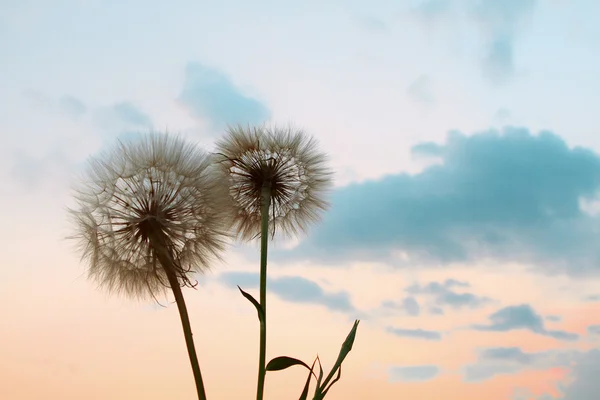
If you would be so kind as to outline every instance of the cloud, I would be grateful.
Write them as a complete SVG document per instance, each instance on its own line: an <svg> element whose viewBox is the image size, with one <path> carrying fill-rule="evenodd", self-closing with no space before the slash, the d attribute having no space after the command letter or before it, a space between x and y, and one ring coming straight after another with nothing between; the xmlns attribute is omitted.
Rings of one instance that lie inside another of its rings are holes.
<svg viewBox="0 0 600 400"><path fill-rule="evenodd" d="M219 129L229 124L258 124L270 118L270 110L260 101L242 93L228 77L219 71L197 63L189 63L186 68L184 85L179 100L190 112L196 118L209 120L215 128Z"/></svg>
<svg viewBox="0 0 600 400"><path fill-rule="evenodd" d="M403 309L406 310L407 313L412 316L418 316L420 313L420 308L419 304L414 297L407 297L403 300L402 305Z"/></svg>
<svg viewBox="0 0 600 400"><path fill-rule="evenodd" d="M506 82L513 76L515 71L514 50L516 38L528 16L532 15L535 5L535 0L480 0L471 3L470 12L483 33L485 38L485 53L482 64L484 73L491 81L498 83Z"/></svg>
<svg viewBox="0 0 600 400"><path fill-rule="evenodd" d="M506 122L512 116L512 112L508 109L504 107L499 107L494 114L494 119L498 121L499 122Z"/></svg>
<svg viewBox="0 0 600 400"><path fill-rule="evenodd" d="M388 29L387 24L381 19L376 17L363 15L363 16L358 17L358 21L361 27L366 30L370 32L377 33L385 33Z"/></svg>
<svg viewBox="0 0 600 400"><path fill-rule="evenodd" d="M87 112L87 107L81 99L71 95L65 95L57 100L56 99L36 90L27 89L22 92L23 97L34 107L46 111L62 114L71 118L77 119Z"/></svg>
<svg viewBox="0 0 600 400"><path fill-rule="evenodd" d="M443 339L441 333L437 331L426 330L420 329L405 329L389 327L386 330L387 332L395 335L400 337L404 337L436 341Z"/></svg>
<svg viewBox="0 0 600 400"><path fill-rule="evenodd" d="M59 101L60 108L65 114L74 118L80 117L87 112L87 108L83 102L79 99L73 96L67 95L62 97Z"/></svg>
<svg viewBox="0 0 600 400"><path fill-rule="evenodd" d="M588 334L593 335L600 335L600 325L591 325L587 327L587 330Z"/></svg>
<svg viewBox="0 0 600 400"><path fill-rule="evenodd" d="M434 315L444 315L444 311L441 307L437 306L433 306L429 308L429 312Z"/></svg>
<svg viewBox="0 0 600 400"><path fill-rule="evenodd" d="M411 11L415 16L419 17L424 20L431 20L439 17L447 13L450 8L451 4L449 0L425 0L412 7Z"/></svg>
<svg viewBox="0 0 600 400"><path fill-rule="evenodd" d="M562 393L557 397L546 395L542 396L537 400L594 400L598 399L598 393L600 393L600 381L597 376L600 376L600 349L593 349L580 355L577 359L568 379L568 383L559 385L558 389Z"/></svg>
<svg viewBox="0 0 600 400"><path fill-rule="evenodd" d="M410 316L419 316L421 312L421 308L417 300L413 296L408 296L403 299L401 303L399 303L392 301L386 301L382 302L381 307L389 309L399 310Z"/></svg>
<svg viewBox="0 0 600 400"><path fill-rule="evenodd" d="M94 121L97 126L102 129L109 130L127 131L131 130L152 128L153 124L150 116L142 111L136 106L130 102L125 101L113 104L112 106L102 108L96 111L94 117Z"/></svg>
<svg viewBox="0 0 600 400"><path fill-rule="evenodd" d="M600 189L600 157L591 150L579 147L571 148L558 136L545 130L536 136L524 128L507 127L502 131L493 130L469 136L456 132L449 132L445 143L422 143L413 147L413 153L440 159L441 163L431 166L416 174L394 174L375 180L350 184L335 191L331 198L332 206L308 238L293 250L273 252L278 258L313 259L332 264L344 263L348 260L383 261L395 265L473 263L485 259L534 265L548 274L567 273L572 275L595 274L600 273L600 232L596 228L600 218L584 211L580 206L582 199L595 199Z"/></svg>
<svg viewBox="0 0 600 400"><path fill-rule="evenodd" d="M35 156L24 151L14 151L7 156L11 163L10 175L21 187L30 191L45 183L52 182L52 185L56 185L57 181L68 171L73 167L72 160L67 152L65 152L63 147L57 145L50 149L44 154L40 156Z"/></svg>
<svg viewBox="0 0 600 400"><path fill-rule="evenodd" d="M411 316L419 316L421 312L420 304L414 296L424 295L433 298L433 303L429 307L429 312L438 315L444 315L443 307L448 306L456 309L460 309L465 307L476 308L491 302L488 298L480 297L470 293L458 293L452 290L455 286L464 288L469 287L468 283L459 281L452 279L448 279L444 282L431 282L426 285L413 284L405 289L405 292L411 295L404 298L401 303L390 301L384 301L381 307L401 310Z"/></svg>
<svg viewBox="0 0 600 400"><path fill-rule="evenodd" d="M547 320L553 322L558 322L562 321L562 317L557 315L549 315L544 318Z"/></svg>
<svg viewBox="0 0 600 400"><path fill-rule="evenodd" d="M431 83L431 79L426 75L421 75L410 84L407 89L407 94L411 99L417 103L427 106L432 105L435 101L434 97L432 93Z"/></svg>
<svg viewBox="0 0 600 400"><path fill-rule="evenodd" d="M512 78L516 72L515 61L515 50L519 36L524 32L529 18L533 15L537 0L475 0L463 1L437 0L427 0L420 2L411 9L411 14L419 20L431 25L451 27L451 31L444 32L445 37L463 38L461 32L465 26L473 26L478 31L476 36L482 40L481 68L484 76L492 82L498 84L506 82ZM466 13L467 19L462 18ZM460 12L454 14L455 9Z"/></svg>
<svg viewBox="0 0 600 400"><path fill-rule="evenodd" d="M320 286L312 281L296 276L288 276L290 277L268 278L267 285L267 289L275 294L283 300L296 303L311 304L321 305L333 311L346 312L354 311L354 307L351 303L347 292L329 293L324 292ZM259 288L259 274L247 272L226 272L218 276L218 281L226 286L233 287L239 285L242 289L255 288Z"/></svg>
<svg viewBox="0 0 600 400"><path fill-rule="evenodd" d="M135 106L129 102L122 102L114 105L113 110L116 116L126 123L136 126L141 126L148 127L152 125L151 119L148 115L144 113Z"/></svg>
<svg viewBox="0 0 600 400"><path fill-rule="evenodd" d="M472 328L476 330L485 331L505 332L513 330L524 329L540 335L551 337L560 340L578 340L579 334L558 330L549 330L545 328L543 318L533 310L531 306L524 304L523 305L509 306L501 309L489 316L490 321L490 325L473 325Z"/></svg>
<svg viewBox="0 0 600 400"><path fill-rule="evenodd" d="M393 366L388 369L388 374L390 382L422 382L431 380L438 376L440 371L439 367L435 365L417 365L415 366Z"/></svg>
<svg viewBox="0 0 600 400"><path fill-rule="evenodd" d="M471 293L458 293L452 290L453 287L469 287L469 283L457 281L452 279L447 279L444 283L434 282L430 282L429 284L422 286L418 284L414 284L406 288L406 292L413 295L428 295L433 297L435 305L441 309L443 314L442 306L449 306L455 309L460 309L466 307L473 308L477 308L490 302L491 300L485 297L477 296Z"/></svg>
<svg viewBox="0 0 600 400"><path fill-rule="evenodd" d="M519 347L497 347L480 350L476 362L465 366L462 371L464 380L470 382L477 382L489 379L496 375L505 374L515 374L524 370L544 370L556 367L568 367L577 356L578 352L570 350L553 350L538 352L527 353L522 351Z"/></svg>

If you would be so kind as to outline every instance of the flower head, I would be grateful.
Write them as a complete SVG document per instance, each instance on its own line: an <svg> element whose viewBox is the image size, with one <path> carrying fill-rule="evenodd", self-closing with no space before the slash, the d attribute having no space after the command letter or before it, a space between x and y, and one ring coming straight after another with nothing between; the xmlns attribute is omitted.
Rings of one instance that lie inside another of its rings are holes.
<svg viewBox="0 0 600 400"><path fill-rule="evenodd" d="M100 157L92 158L76 197L77 208L70 211L74 218L77 233L83 256L89 260L89 276L99 282L100 286L135 297L146 298L162 293L170 286L165 268L171 268L179 284L191 286L191 273L206 271L212 258L218 257L226 242L228 233L227 188L222 182L223 178L209 156L200 149L181 140L167 135L151 134L133 142L122 143ZM160 251L167 253L170 266L161 261Z"/></svg>
<svg viewBox="0 0 600 400"><path fill-rule="evenodd" d="M271 234L278 230L287 235L292 235L305 230L311 222L316 222L320 217L320 212L329 207L324 197L331 184L331 171L327 168L325 154L317 151L316 141L299 130L266 126L247 128L237 126L228 128L227 136L217 144L221 168L228 174L230 186L229 193L235 210L234 225L239 237L246 240L258 237L261 231L261 193L266 186L270 195L269 228Z"/></svg>

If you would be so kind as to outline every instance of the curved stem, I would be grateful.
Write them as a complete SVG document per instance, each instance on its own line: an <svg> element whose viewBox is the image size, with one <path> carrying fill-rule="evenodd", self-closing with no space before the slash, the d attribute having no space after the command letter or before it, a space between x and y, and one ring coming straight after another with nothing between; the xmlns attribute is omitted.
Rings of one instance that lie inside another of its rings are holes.
<svg viewBox="0 0 600 400"><path fill-rule="evenodd" d="M180 316L186 344L189 357L195 380L196 388L199 400L205 400L207 399L193 338L189 316L179 282L173 268L174 262L173 258L164 243L164 241L160 234L150 236L150 240L155 250L158 259L165 271L171 288L173 292Z"/></svg>
<svg viewBox="0 0 600 400"><path fill-rule="evenodd" d="M261 248L260 271L260 303L263 313L263 317L260 323L259 361L257 392L257 400L263 400L265 378L266 372L265 368L266 360L266 294L267 272L267 264L268 242L269 213L271 197L270 194L271 189L270 184L265 184L262 189L261 196Z"/></svg>

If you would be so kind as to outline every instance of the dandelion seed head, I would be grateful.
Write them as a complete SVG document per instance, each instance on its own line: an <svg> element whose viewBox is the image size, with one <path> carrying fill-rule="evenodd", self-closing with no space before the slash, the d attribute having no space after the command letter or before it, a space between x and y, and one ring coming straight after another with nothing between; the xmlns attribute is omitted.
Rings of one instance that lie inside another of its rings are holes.
<svg viewBox="0 0 600 400"><path fill-rule="evenodd" d="M224 173L229 176L229 194L235 210L234 226L239 238L249 240L259 237L261 226L261 194L264 186L269 186L271 201L269 212L269 233L274 235L276 231L288 236L293 236L307 229L309 225L320 219L320 213L328 207L325 197L331 186L331 172L326 166L327 159L326 155L318 151L316 141L299 130L289 127L285 128L264 126L250 127L235 126L228 128L226 137L217 144L219 163Z"/></svg>
<svg viewBox="0 0 600 400"><path fill-rule="evenodd" d="M144 299L163 294L169 283L164 267L159 261L155 244L157 236L172 258L174 271L180 285L192 286L191 277L193 273L206 271L214 258L218 258L227 241L230 217L227 207L228 196L223 174L214 164L212 156L178 138L163 134L152 133L135 141L119 144L111 150L92 159L75 195L77 207L69 211L73 218L80 251L89 264L89 276L108 290Z"/></svg>

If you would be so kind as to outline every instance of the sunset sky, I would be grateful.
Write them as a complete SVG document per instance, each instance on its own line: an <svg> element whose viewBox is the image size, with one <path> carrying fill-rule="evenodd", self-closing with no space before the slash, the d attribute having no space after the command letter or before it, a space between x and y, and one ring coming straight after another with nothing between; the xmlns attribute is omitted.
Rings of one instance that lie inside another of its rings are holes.
<svg viewBox="0 0 600 400"><path fill-rule="evenodd" d="M330 208L305 237L273 243L269 264L269 329L267 359L286 354L310 363L318 353L328 373L355 318L361 320L354 346L327 400L598 400L600 389L600 89L600 2L593 0L302 0L201 0L0 0L0 173L2 178L0 317L0 400L50 399L67 400L195 399L196 394L177 309L171 298L145 303L108 293L86 278L86 265L67 236L73 232L65 209L73 204L71 188L90 156L113 144L153 130L174 132L210 151L228 124L292 123L317 138L336 175ZM258 297L258 246L236 242L200 281L197 290L184 290L209 399L254 399L259 333L255 309L237 291L236 284ZM266 400L298 399L307 374L297 367L266 374Z"/></svg>

